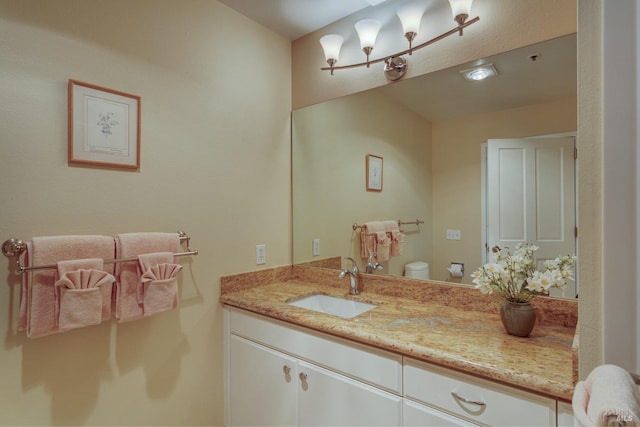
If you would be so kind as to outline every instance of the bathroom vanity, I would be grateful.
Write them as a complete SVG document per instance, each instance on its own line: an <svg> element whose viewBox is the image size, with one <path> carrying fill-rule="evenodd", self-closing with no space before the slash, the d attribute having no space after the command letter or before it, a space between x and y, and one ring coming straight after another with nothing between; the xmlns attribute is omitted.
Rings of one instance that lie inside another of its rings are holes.
<svg viewBox="0 0 640 427"><path fill-rule="evenodd" d="M575 314L570 301L549 299L538 302L539 323L529 339L508 336L502 328L496 308L487 306L487 299L476 290L435 283L361 275L363 290L360 296L347 296L349 284L337 280L330 270L294 266L274 271L233 276L222 279L221 302L225 305L226 425L572 425L570 403L575 377ZM376 306L352 318L345 318L291 305L295 301L312 293L356 299Z"/></svg>

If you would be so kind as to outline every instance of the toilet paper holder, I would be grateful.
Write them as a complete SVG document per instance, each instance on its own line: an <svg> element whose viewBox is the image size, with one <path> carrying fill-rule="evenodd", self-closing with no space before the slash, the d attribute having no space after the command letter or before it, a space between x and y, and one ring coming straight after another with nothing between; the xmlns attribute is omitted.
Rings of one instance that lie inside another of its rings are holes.
<svg viewBox="0 0 640 427"><path fill-rule="evenodd" d="M452 277L463 277L464 275L464 263L456 262L451 262L450 266L448 269L449 272Z"/></svg>

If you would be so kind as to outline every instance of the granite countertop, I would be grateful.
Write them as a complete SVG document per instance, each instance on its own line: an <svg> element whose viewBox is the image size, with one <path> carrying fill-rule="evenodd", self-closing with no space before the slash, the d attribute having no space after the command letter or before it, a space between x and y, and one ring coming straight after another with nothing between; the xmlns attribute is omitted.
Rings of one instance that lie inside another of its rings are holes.
<svg viewBox="0 0 640 427"><path fill-rule="evenodd" d="M387 279L364 278L363 292L357 296L348 296L348 280L336 281L334 272L326 273L322 269L298 270L293 274L277 273L271 277L231 276L222 279L222 303L369 345L487 379L570 402L576 378L576 329L574 315L555 315L555 310L544 306L544 302L536 302L538 322L529 338L522 338L509 335L504 331L495 302L488 301L477 291L466 288L427 283L405 279L400 285ZM315 293L347 297L377 305L377 307L351 319L347 319L291 306L287 302ZM559 303L564 311L566 304L550 300L549 307ZM316 272L309 276L308 271Z"/></svg>

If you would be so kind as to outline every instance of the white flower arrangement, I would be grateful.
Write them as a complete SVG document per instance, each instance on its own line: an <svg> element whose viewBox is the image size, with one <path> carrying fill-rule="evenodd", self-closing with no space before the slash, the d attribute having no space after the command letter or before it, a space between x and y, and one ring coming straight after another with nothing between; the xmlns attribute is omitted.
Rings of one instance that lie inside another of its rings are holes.
<svg viewBox="0 0 640 427"><path fill-rule="evenodd" d="M564 289L568 280L573 280L574 276L575 255L568 255L545 261L544 265L546 270L542 272L536 269L535 260L533 254L540 248L534 245L518 243L513 253L500 248L496 247L493 254L494 262L488 263L476 270L471 276L476 287L484 294L499 293L508 301L523 303L530 302L536 295L548 295L550 289L555 287Z"/></svg>

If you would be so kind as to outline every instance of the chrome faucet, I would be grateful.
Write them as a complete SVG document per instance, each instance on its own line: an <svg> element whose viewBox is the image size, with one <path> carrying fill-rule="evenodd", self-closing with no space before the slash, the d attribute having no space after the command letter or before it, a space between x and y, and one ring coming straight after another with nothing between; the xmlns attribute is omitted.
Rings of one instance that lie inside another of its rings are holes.
<svg viewBox="0 0 640 427"><path fill-rule="evenodd" d="M381 270L384 268L383 265L378 262L377 261L377 252L373 251L372 251L368 259L365 271L370 274L374 273L376 269L377 270ZM374 258L376 258L376 262L374 264L373 261Z"/></svg>
<svg viewBox="0 0 640 427"><path fill-rule="evenodd" d="M350 295L359 295L358 282L358 278L359 270L356 263L354 259L350 257L346 257L347 260L351 261L352 267L349 269L342 270L338 275L339 279L342 279L349 275L350 283Z"/></svg>

